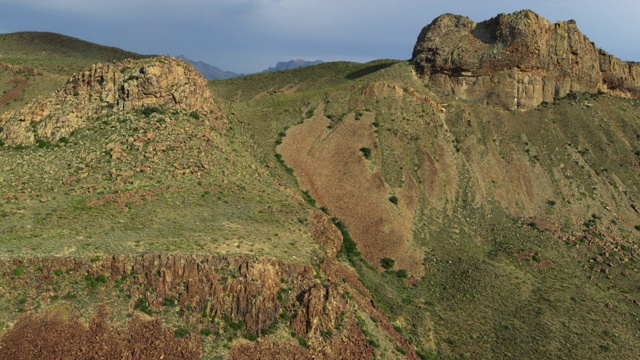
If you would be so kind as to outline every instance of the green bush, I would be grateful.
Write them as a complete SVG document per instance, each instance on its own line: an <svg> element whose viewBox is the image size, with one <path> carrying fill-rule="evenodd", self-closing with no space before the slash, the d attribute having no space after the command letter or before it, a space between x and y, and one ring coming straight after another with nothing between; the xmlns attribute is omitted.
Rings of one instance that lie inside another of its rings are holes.
<svg viewBox="0 0 640 360"><path fill-rule="evenodd" d="M395 264L395 260L391 258L387 257L384 258L380 261L382 268L386 270L389 270L393 268Z"/></svg>
<svg viewBox="0 0 640 360"><path fill-rule="evenodd" d="M175 332L174 332L177 337L182 338L186 337L189 333L189 331L185 328L181 327L177 329L176 328Z"/></svg>
<svg viewBox="0 0 640 360"><path fill-rule="evenodd" d="M638 231L640 231L640 223L639 225L635 225L635 227L634 228Z"/></svg>
<svg viewBox="0 0 640 360"><path fill-rule="evenodd" d="M396 271L396 276L399 278L404 279L408 277L407 271L405 269L401 269Z"/></svg>
<svg viewBox="0 0 640 360"><path fill-rule="evenodd" d="M399 200L397 196L393 195L394 196L389 197L389 201L396 205L398 204Z"/></svg>
<svg viewBox="0 0 640 360"><path fill-rule="evenodd" d="M152 311L149 308L149 304L147 300L144 296L140 296L137 300L134 306L134 310L137 310L149 315L152 315Z"/></svg>
<svg viewBox="0 0 640 360"><path fill-rule="evenodd" d="M367 147L361 147L359 150L363 155L366 159L370 159L371 157L371 149Z"/></svg>
<svg viewBox="0 0 640 360"><path fill-rule="evenodd" d="M16 267L13 272L14 276L20 276L22 275L24 271L24 267L21 265L20 265Z"/></svg>

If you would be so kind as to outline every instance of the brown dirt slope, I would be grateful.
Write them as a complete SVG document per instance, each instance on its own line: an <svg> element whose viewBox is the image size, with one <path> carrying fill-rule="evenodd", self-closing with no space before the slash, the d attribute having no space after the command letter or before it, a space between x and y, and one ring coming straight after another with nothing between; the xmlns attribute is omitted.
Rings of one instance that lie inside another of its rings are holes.
<svg viewBox="0 0 640 360"><path fill-rule="evenodd" d="M281 152L286 163L293 168L303 189L308 189L320 206L327 207L331 214L343 220L359 245L359 249L370 263L378 265L381 259L388 257L395 258L400 268L408 269L412 275L419 276L421 272L422 255L419 249L412 244L412 208L403 203L395 205L389 200L391 189L385 182L380 172L370 166L371 155L365 155L361 149L365 148L375 153L374 115L369 113L364 114L361 119L356 120L353 114L349 115L334 128L328 129L331 123L319 107L313 117L302 124L289 130L282 144L277 150Z"/></svg>

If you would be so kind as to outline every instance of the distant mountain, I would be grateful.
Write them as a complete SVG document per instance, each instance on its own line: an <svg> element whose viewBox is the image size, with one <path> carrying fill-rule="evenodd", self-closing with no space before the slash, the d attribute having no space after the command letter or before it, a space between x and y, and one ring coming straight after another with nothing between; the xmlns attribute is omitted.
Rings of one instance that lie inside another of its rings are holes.
<svg viewBox="0 0 640 360"><path fill-rule="evenodd" d="M194 61L185 57L184 55L180 55L176 57L190 63L194 66L194 68L200 72L206 79L211 80L218 80L230 78L239 76L243 74L236 73L222 70L217 67L201 61Z"/></svg>
<svg viewBox="0 0 640 360"><path fill-rule="evenodd" d="M301 67L315 65L323 63L323 60L308 61L301 59L297 59L284 62L278 62L275 67L271 67L262 72L270 72L287 70L296 68Z"/></svg>

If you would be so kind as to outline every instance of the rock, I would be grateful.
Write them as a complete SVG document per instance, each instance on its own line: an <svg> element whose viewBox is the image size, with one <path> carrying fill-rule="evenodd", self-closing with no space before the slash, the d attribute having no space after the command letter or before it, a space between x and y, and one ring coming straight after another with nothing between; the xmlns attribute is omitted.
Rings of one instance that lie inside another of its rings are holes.
<svg viewBox="0 0 640 360"><path fill-rule="evenodd" d="M589 39L580 32L573 20L551 23L528 9L510 14L501 14L487 21L476 23L464 16L444 14L422 29L414 48L412 59L419 74L426 78L436 93L484 103L508 110L531 110L544 101L551 102L558 97L563 97L572 92L604 92L627 97L640 97L640 64L622 61L597 48Z"/></svg>
<svg viewBox="0 0 640 360"><path fill-rule="evenodd" d="M151 113L166 109L173 109L197 113L199 118L209 121L215 128L221 125L220 115L222 111L215 101L207 86L207 81L189 64L177 59L168 57L160 57L142 60L127 60L113 64L95 64L88 70L70 79L65 86L47 98L35 100L21 108L1 115L0 124L3 128L0 138L10 145L30 145L35 143L36 138L51 141L57 141L63 137L67 137L75 130L89 125L92 120L103 114L118 113L138 109Z"/></svg>

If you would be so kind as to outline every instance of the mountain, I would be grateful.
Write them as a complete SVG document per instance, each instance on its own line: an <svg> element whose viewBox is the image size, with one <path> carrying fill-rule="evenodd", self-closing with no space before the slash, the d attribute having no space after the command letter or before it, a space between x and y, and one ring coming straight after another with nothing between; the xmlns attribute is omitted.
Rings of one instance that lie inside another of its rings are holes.
<svg viewBox="0 0 640 360"><path fill-rule="evenodd" d="M235 77L243 75L232 72L224 71L216 67L204 62L200 61L194 61L189 59L182 55L179 55L177 58L181 59L193 65L195 69L201 73L206 79L211 80L215 80L226 79Z"/></svg>
<svg viewBox="0 0 640 360"><path fill-rule="evenodd" d="M188 62L166 57L132 59L91 65L67 79L54 90L38 85L52 67L26 52L19 64L1 65L0 84L12 90L28 79L34 98L8 102L0 110L0 323L0 358L86 356L100 358L147 357L252 359L257 358L388 359L477 358L635 358L639 352L640 276L640 101L635 90L635 67L592 47L571 21L552 24L528 10L477 23L456 15L443 15L425 27L418 38L411 61L384 59L367 63L335 62L208 82Z"/></svg>
<svg viewBox="0 0 640 360"><path fill-rule="evenodd" d="M308 61L300 59L294 59L296 60L291 60L284 62L277 62L276 67L270 67L262 72L267 72L282 71L302 67L316 65L324 63L322 60Z"/></svg>

